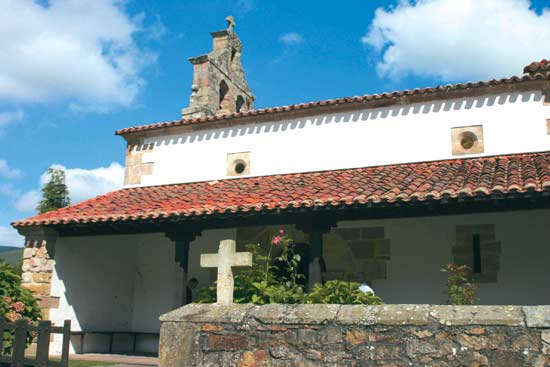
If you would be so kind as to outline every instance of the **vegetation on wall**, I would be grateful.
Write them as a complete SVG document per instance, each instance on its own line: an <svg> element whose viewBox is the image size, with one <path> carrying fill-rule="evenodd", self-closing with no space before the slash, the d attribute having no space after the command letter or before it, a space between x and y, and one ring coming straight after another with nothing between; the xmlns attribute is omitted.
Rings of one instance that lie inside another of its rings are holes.
<svg viewBox="0 0 550 367"><path fill-rule="evenodd" d="M34 323L42 318L42 313L31 291L21 286L21 278L16 272L14 268L0 259L0 316L10 323L22 318ZM13 340L13 336L12 332L5 331L3 337L2 349L4 354L11 353ZM30 334L27 338L28 345L32 340Z"/></svg>
<svg viewBox="0 0 550 367"><path fill-rule="evenodd" d="M448 264L441 270L448 273L447 284L448 303L452 305L474 305L477 299L476 292L476 287L471 278L471 268L466 265Z"/></svg>
<svg viewBox="0 0 550 367"><path fill-rule="evenodd" d="M258 244L249 244L245 248L253 254L253 265L238 272L234 277L235 286L234 303L252 303L261 305L272 303L300 304L307 303L365 304L383 304L382 299L369 292L361 291L359 283L339 281L330 281L323 284L316 284L310 294L306 293L303 284L305 277L299 270L299 265L302 260L293 240L280 230L278 235L273 237L266 252L262 251L262 246ZM216 287L208 287L199 292L198 303L211 303L216 302Z"/></svg>
<svg viewBox="0 0 550 367"><path fill-rule="evenodd" d="M64 170L50 167L45 174L49 176L49 180L42 188L42 198L37 207L38 213L43 213L64 207L70 205L69 192L66 183L65 174Z"/></svg>

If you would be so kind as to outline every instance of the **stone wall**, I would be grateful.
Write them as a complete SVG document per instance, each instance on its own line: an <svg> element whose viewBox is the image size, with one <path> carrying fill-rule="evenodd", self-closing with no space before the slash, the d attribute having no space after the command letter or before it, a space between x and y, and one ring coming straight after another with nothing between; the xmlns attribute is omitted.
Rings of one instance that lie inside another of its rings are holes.
<svg viewBox="0 0 550 367"><path fill-rule="evenodd" d="M524 366L541 367L550 366L550 306L455 306L399 305L370 306L356 305L234 305L228 306L191 304L161 316L160 367L193 366L237 366L241 367L278 366L470 366L496 366L503 367Z"/></svg>
<svg viewBox="0 0 550 367"><path fill-rule="evenodd" d="M47 233L42 230L38 230L26 235L25 244L25 248L23 253L22 274L22 285L33 292L43 313L44 319L50 319L50 310L59 306L59 297L51 297L51 284L55 262L53 258L54 248L56 238L55 234Z"/></svg>

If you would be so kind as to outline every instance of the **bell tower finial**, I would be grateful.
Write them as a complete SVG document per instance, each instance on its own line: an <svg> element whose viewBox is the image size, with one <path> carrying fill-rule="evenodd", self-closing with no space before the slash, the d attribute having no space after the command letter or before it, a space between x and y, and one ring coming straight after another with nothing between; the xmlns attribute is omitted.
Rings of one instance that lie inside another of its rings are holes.
<svg viewBox="0 0 550 367"><path fill-rule="evenodd" d="M228 24L227 29L228 32L233 32L233 30L236 25L236 23L233 16L230 15L225 18Z"/></svg>
<svg viewBox="0 0 550 367"><path fill-rule="evenodd" d="M226 16L227 28L223 30L212 32L213 42L213 48L210 53L188 59L194 66L194 73L192 87L192 93L190 99L189 106L182 110L182 119L219 115L224 115L253 109L254 96L251 92L246 81L241 61L242 53L242 44L234 29L236 24L233 16Z"/></svg>

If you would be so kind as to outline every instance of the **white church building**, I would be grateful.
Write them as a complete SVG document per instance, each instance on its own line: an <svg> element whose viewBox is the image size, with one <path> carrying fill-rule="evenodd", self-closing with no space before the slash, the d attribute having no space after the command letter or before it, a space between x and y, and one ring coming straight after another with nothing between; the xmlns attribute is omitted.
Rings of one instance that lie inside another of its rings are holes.
<svg viewBox="0 0 550 367"><path fill-rule="evenodd" d="M304 257L309 284L331 279L353 280L370 284L386 303L445 304L446 274L439 270L448 263L469 264L478 287L479 304L550 305L550 62L545 60L528 65L520 77L329 100L254 110L254 97L247 85L241 62L242 46L230 20L228 29L212 33L214 46L210 53L189 59L195 69L190 103L178 120L122 129L115 133L127 141L125 188L71 206L11 223L26 239L23 272L24 284L37 294L48 318L59 324L69 318L73 324L72 351L77 352L157 352L160 315L195 299L199 289L213 285L217 270L199 268L199 255L216 251L221 239L235 239L239 247L248 243L266 243L281 227L307 250Z"/></svg>

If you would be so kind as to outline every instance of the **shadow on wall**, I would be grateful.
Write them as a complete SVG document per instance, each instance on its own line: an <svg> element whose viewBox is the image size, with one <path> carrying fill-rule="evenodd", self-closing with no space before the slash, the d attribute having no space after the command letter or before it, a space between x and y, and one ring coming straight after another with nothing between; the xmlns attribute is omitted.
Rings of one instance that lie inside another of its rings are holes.
<svg viewBox="0 0 550 367"><path fill-rule="evenodd" d="M54 295L60 295L64 292L66 304L62 301L55 317L59 320L70 318L74 320L73 328L85 332L83 351L81 335L75 335L70 339L76 352L120 353L133 351L134 347L133 333L139 333L135 342L137 352L156 352L158 344L158 316L173 308L172 294L174 277L173 270L168 264L174 264L174 255L168 240L134 235L121 235L117 236L103 236L60 238L56 246L56 272L59 282L54 288ZM107 333L116 332L112 337Z"/></svg>
<svg viewBox="0 0 550 367"><path fill-rule="evenodd" d="M334 123L356 123L362 121L382 119L401 116L447 112L451 111L479 109L509 103L516 103L537 102L543 100L540 93L529 92L527 93L518 93L475 97L456 100L436 101L400 106L393 106L350 112L317 116L284 121L248 125L200 131L175 135L171 138L161 137L154 141L155 146L183 144L191 144L203 141L223 139L255 134L283 132L290 130L302 129L309 125L317 126Z"/></svg>

